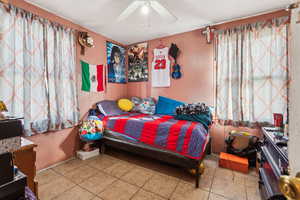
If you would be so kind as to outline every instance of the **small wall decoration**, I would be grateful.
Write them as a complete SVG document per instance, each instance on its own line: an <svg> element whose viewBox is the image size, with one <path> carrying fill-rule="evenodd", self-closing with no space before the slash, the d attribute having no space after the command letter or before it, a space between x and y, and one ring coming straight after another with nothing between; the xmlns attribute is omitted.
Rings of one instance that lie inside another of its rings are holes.
<svg viewBox="0 0 300 200"><path fill-rule="evenodd" d="M177 63L177 57L179 56L180 52L180 51L177 45L173 43L172 43L170 48L169 50L169 54L174 60L174 65L172 67L172 71L171 75L173 79L180 79L182 76L182 74L180 70L181 70L181 66Z"/></svg>
<svg viewBox="0 0 300 200"><path fill-rule="evenodd" d="M88 92L100 92L104 91L104 79L103 79L105 72L104 73L105 70L103 65L92 65L87 63L83 61L81 61L82 77L82 90Z"/></svg>
<svg viewBox="0 0 300 200"><path fill-rule="evenodd" d="M141 44L134 45L128 48L128 82L137 82L148 81L148 44L146 43L139 43Z"/></svg>
<svg viewBox="0 0 300 200"><path fill-rule="evenodd" d="M122 47L118 45L114 44L110 42L107 42L107 54L108 74L108 82L113 83L126 83L126 76L125 57L125 48Z"/></svg>
<svg viewBox="0 0 300 200"><path fill-rule="evenodd" d="M93 38L89 35L88 34L87 32L78 32L78 41L81 47L81 55L84 55L85 53L85 47L92 48L90 47L94 47L94 42Z"/></svg>
<svg viewBox="0 0 300 200"><path fill-rule="evenodd" d="M167 46L163 45L162 41L160 39L160 43L154 50L153 48L153 53L152 72L152 87L170 87L171 82L170 79L170 66L171 62L169 58L169 49Z"/></svg>
<svg viewBox="0 0 300 200"><path fill-rule="evenodd" d="M209 26L208 25L202 33L202 34L206 36L207 43L210 44L211 44L214 36L214 33L212 33L216 30L214 29Z"/></svg>

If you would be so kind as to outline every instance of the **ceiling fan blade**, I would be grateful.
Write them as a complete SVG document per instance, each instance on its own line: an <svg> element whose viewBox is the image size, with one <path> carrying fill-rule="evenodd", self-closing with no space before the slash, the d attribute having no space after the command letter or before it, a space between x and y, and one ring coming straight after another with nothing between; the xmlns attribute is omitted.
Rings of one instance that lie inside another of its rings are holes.
<svg viewBox="0 0 300 200"><path fill-rule="evenodd" d="M151 7L159 14L163 17L170 20L170 21L174 20L175 22L177 19L177 17L171 13L168 9L163 6L158 2L155 0L151 0L150 3L151 3Z"/></svg>
<svg viewBox="0 0 300 200"><path fill-rule="evenodd" d="M144 4L143 1L139 1L137 0L135 1L128 6L120 15L117 19L117 21L121 21L125 19L130 15L141 6Z"/></svg>

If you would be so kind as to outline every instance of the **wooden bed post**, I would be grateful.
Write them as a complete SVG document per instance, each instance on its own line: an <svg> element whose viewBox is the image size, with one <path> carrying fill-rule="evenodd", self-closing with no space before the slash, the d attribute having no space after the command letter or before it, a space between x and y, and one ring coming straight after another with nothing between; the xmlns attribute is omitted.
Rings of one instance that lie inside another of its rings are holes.
<svg viewBox="0 0 300 200"><path fill-rule="evenodd" d="M199 164L196 168L196 177L195 175L196 179L196 188L199 188L199 181L200 177L201 173L200 175L200 169L198 168L200 168Z"/></svg>
<svg viewBox="0 0 300 200"><path fill-rule="evenodd" d="M106 147L104 143L102 141L100 144L100 154L104 154L106 149Z"/></svg>
<svg viewBox="0 0 300 200"><path fill-rule="evenodd" d="M202 159L201 162L200 160L196 168L196 175L195 173L196 177L196 188L199 188L199 183L201 175L203 174L205 169L205 165L204 164Z"/></svg>

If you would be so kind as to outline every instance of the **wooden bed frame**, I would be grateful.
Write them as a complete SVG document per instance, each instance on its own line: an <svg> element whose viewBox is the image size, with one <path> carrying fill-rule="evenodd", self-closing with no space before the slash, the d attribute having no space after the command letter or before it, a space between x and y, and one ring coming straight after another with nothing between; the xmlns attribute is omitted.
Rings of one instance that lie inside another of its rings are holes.
<svg viewBox="0 0 300 200"><path fill-rule="evenodd" d="M104 138L100 140L99 144L100 146L100 151L103 155L106 146L110 146L114 148L119 149L130 152L147 157L179 166L188 169L195 169L196 172L195 177L195 187L199 189L199 181L200 177L204 170L204 166L202 162L205 156L211 154L211 138L209 138L204 154L201 159L197 160L186 157L174 152L153 147L152 146L140 143L136 143L132 142L122 139L111 137L104 135Z"/></svg>

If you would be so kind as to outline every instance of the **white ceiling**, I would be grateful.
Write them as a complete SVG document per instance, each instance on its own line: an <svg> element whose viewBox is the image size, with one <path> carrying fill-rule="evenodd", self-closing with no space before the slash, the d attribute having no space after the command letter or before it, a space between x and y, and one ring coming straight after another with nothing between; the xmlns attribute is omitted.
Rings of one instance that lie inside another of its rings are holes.
<svg viewBox="0 0 300 200"><path fill-rule="evenodd" d="M124 44L131 44L152 39L192 30L202 27L209 24L216 23L233 19L284 8L293 1L291 0L157 0L178 18L177 22L167 23L154 16L155 20L155 24L150 27L142 27L135 24L138 15L131 16L125 21L118 22L117 19L122 12L134 0L25 0L40 7L92 30L114 40Z"/></svg>

